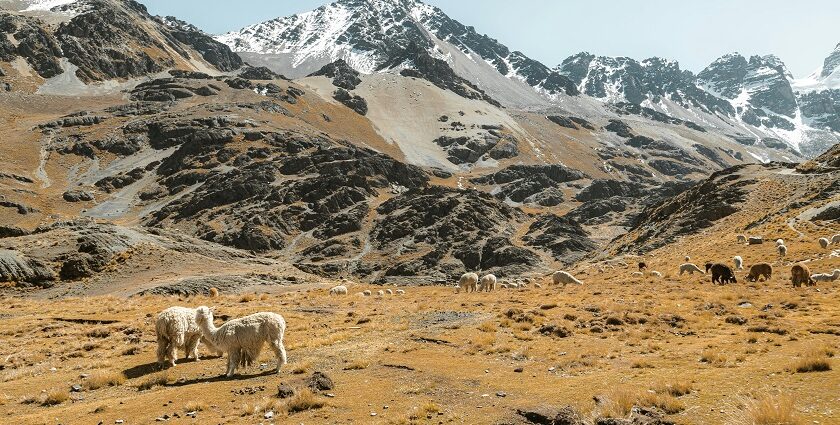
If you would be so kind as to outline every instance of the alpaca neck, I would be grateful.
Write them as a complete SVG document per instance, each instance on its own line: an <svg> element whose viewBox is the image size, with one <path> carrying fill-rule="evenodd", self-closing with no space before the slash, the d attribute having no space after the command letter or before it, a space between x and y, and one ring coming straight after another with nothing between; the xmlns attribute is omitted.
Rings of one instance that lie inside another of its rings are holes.
<svg viewBox="0 0 840 425"><path fill-rule="evenodd" d="M211 338L215 336L217 329L213 323L212 317L207 317L200 321L199 326L201 330L204 335Z"/></svg>

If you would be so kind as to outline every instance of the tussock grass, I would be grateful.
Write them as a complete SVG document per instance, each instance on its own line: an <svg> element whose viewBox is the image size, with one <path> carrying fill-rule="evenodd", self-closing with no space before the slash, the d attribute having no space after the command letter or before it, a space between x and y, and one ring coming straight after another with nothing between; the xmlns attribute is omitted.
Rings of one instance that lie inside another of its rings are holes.
<svg viewBox="0 0 840 425"><path fill-rule="evenodd" d="M320 409L326 405L326 401L322 398L314 393L309 388L305 388L298 391L286 404L285 408L288 413L295 413L309 410Z"/></svg>
<svg viewBox="0 0 840 425"><path fill-rule="evenodd" d="M70 398L69 392L65 389L52 389L43 395L40 403L44 406L52 406L61 404L69 400Z"/></svg>
<svg viewBox="0 0 840 425"><path fill-rule="evenodd" d="M735 425L803 425L804 421L799 417L796 411L793 398L786 395L766 395L756 399L749 399L744 402L741 410L733 422Z"/></svg>
<svg viewBox="0 0 840 425"><path fill-rule="evenodd" d="M138 386L138 390L143 391L151 389L155 387L166 385L170 381L171 377L169 370L165 370L159 372L148 375L140 382Z"/></svg>
<svg viewBox="0 0 840 425"><path fill-rule="evenodd" d="M126 382L126 377L122 372L112 371L99 371L94 373L84 381L83 386L86 390L94 390L106 387L119 386Z"/></svg>

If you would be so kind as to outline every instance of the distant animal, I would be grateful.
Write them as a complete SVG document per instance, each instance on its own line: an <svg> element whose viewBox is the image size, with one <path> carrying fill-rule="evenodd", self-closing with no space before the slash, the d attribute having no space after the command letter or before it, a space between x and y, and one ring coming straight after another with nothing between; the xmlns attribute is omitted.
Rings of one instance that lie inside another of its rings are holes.
<svg viewBox="0 0 840 425"><path fill-rule="evenodd" d="M840 269L835 269L831 274L827 273L817 274L811 275L811 279L817 282L832 282L840 279Z"/></svg>
<svg viewBox="0 0 840 425"><path fill-rule="evenodd" d="M399 289L397 289L396 292L397 295L405 295L405 290Z"/></svg>
<svg viewBox="0 0 840 425"><path fill-rule="evenodd" d="M158 346L157 353L158 364L162 367L166 364L174 366L177 359L177 351L180 347L185 350L185 358L192 356L194 360L199 360L198 351L199 342L203 341L213 352L220 353L209 341L203 340L201 331L196 321L196 310L184 307L171 307L162 311L156 316L155 325L156 337Z"/></svg>
<svg viewBox="0 0 840 425"><path fill-rule="evenodd" d="M363 296L366 296L367 297L372 295L372 292L370 290L366 290L362 292Z"/></svg>
<svg viewBox="0 0 840 425"><path fill-rule="evenodd" d="M583 283L577 279L569 273L565 271L558 271L553 274L552 279L553 284L556 285L563 284L564 286L568 284L575 284L580 285Z"/></svg>
<svg viewBox="0 0 840 425"><path fill-rule="evenodd" d="M479 292L491 292L496 290L497 280L496 276L492 274L488 274L480 278Z"/></svg>
<svg viewBox="0 0 840 425"><path fill-rule="evenodd" d="M831 239L831 243L834 244L840 244L840 234L835 234Z"/></svg>
<svg viewBox="0 0 840 425"><path fill-rule="evenodd" d="M685 255L684 260L686 263L691 261L691 260L690 256L686 256Z"/></svg>
<svg viewBox="0 0 840 425"><path fill-rule="evenodd" d="M775 242L776 246L785 245L785 243L783 239L777 239Z"/></svg>
<svg viewBox="0 0 840 425"><path fill-rule="evenodd" d="M713 264L708 262L706 265L706 270L707 274L711 269L712 277L712 283L724 284L731 283L737 283L734 273L730 267L724 264L720 263Z"/></svg>
<svg viewBox="0 0 840 425"><path fill-rule="evenodd" d="M219 291L217 288L213 287L212 286L209 290L209 295L211 298L215 298L219 296Z"/></svg>
<svg viewBox="0 0 840 425"><path fill-rule="evenodd" d="M534 283L535 288L540 289L542 288L542 285L538 283Z"/></svg>
<svg viewBox="0 0 840 425"><path fill-rule="evenodd" d="M772 274L772 266L767 263L758 263L750 267L749 273L746 277L746 281L754 282L758 281L759 277L763 277L765 281L771 280Z"/></svg>
<svg viewBox="0 0 840 425"><path fill-rule="evenodd" d="M383 290L378 290L376 294L379 297L384 297L385 293Z"/></svg>
<svg viewBox="0 0 840 425"><path fill-rule="evenodd" d="M636 271L638 272L633 272L631 276L634 277L644 277L644 273L640 271Z"/></svg>
<svg viewBox="0 0 840 425"><path fill-rule="evenodd" d="M738 243L747 243L747 238L745 235L741 234L739 234L738 236L737 234L737 239Z"/></svg>
<svg viewBox="0 0 840 425"><path fill-rule="evenodd" d="M748 242L749 245L756 245L763 244L764 240L763 241L763 237L751 237L753 236L749 237Z"/></svg>
<svg viewBox="0 0 840 425"><path fill-rule="evenodd" d="M218 328L213 324L213 314L208 307L203 306L196 309L195 320L198 324L202 334L214 346L227 353L228 359L227 363L226 376L232 377L243 356L247 359L257 359L262 348L267 343L271 348L277 358L277 366L276 371L279 373L282 366L287 363L287 357L283 342L286 327L286 323L281 315L270 312L258 313L228 321Z"/></svg>
<svg viewBox="0 0 840 425"><path fill-rule="evenodd" d="M638 266L639 271L643 271L647 269L648 267L646 263L644 262L640 262L639 261Z"/></svg>
<svg viewBox="0 0 840 425"><path fill-rule="evenodd" d="M479 276L475 273L464 273L460 278L458 284L463 290L465 293L474 292L477 290L477 286L479 281Z"/></svg>
<svg viewBox="0 0 840 425"><path fill-rule="evenodd" d="M690 263L687 263L680 265L680 269L679 267L680 273L678 274L682 275L687 272L688 273L692 275L696 272L700 273L704 273L697 265Z"/></svg>
<svg viewBox="0 0 840 425"><path fill-rule="evenodd" d="M794 287L800 287L803 283L807 286L815 286L816 282L811 278L811 274L810 270L807 265L799 263L791 267L791 277L792 283Z"/></svg>
<svg viewBox="0 0 840 425"><path fill-rule="evenodd" d="M346 286L340 285L341 286L336 286L330 289L329 294L330 295L347 295L348 293L348 289Z"/></svg>
<svg viewBox="0 0 840 425"><path fill-rule="evenodd" d="M655 271L650 271L649 274L652 277L658 278L662 278L663 276L661 272L657 271L653 270Z"/></svg>
<svg viewBox="0 0 840 425"><path fill-rule="evenodd" d="M735 256L733 259L735 266L736 269L739 270L743 270L743 261L742 257L738 256Z"/></svg>
<svg viewBox="0 0 840 425"><path fill-rule="evenodd" d="M829 246L830 242L827 238L820 238L818 241L821 247L821 248L825 249Z"/></svg>
<svg viewBox="0 0 840 425"><path fill-rule="evenodd" d="M784 245L778 245L777 248L780 257L785 257L787 253L787 247Z"/></svg>

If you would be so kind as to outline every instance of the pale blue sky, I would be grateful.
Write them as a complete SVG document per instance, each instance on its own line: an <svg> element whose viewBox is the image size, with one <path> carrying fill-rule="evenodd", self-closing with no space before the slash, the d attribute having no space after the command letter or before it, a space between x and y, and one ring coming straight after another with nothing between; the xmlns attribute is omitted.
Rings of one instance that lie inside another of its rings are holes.
<svg viewBox="0 0 840 425"><path fill-rule="evenodd" d="M722 54L737 51L745 55L774 53L779 56L797 77L806 76L816 69L840 41L840 0L499 0L429 0L425 2L439 7L453 18L499 40L513 50L519 50L551 67L558 64L569 55L582 51L611 56L628 56L638 59L657 56L678 60L683 68L697 72ZM270 19L310 10L330 1L323 0L141 0L153 14L173 15L192 23L210 33L221 33Z"/></svg>

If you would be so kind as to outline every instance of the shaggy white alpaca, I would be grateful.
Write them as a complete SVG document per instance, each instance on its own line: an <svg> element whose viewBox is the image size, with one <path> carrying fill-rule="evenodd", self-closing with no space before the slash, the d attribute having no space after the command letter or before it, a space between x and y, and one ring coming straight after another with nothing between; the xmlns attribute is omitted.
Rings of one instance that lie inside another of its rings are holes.
<svg viewBox="0 0 840 425"><path fill-rule="evenodd" d="M373 295L372 294L370 290L366 290L362 292L363 296L367 296L366 297Z"/></svg>
<svg viewBox="0 0 840 425"><path fill-rule="evenodd" d="M693 276L694 272L698 272L702 274L705 274L698 266L692 263L687 263L680 265L679 269L680 271L679 275L682 275L687 272Z"/></svg>
<svg viewBox="0 0 840 425"><path fill-rule="evenodd" d="M743 270L743 261L742 257L738 256L736 256L732 259L734 260L735 268L738 270Z"/></svg>
<svg viewBox="0 0 840 425"><path fill-rule="evenodd" d="M184 307L171 307L162 311L156 316L155 327L158 345L157 358L158 363L162 368L167 362L170 366L174 366L177 359L177 350L180 348L185 350L185 358L192 356L194 360L199 361L198 350L199 341L202 340L211 350L220 355L222 353L202 338L201 331L195 319L197 310Z"/></svg>
<svg viewBox="0 0 840 425"><path fill-rule="evenodd" d="M830 242L827 238L820 238L818 241L821 248L825 249L829 246Z"/></svg>
<svg viewBox="0 0 840 425"><path fill-rule="evenodd" d="M836 234L838 235L834 235L831 239L831 243L834 244L840 244L840 234Z"/></svg>
<svg viewBox="0 0 840 425"><path fill-rule="evenodd" d="M663 276L661 272L657 271L652 271L648 274L652 277L658 278L662 278Z"/></svg>
<svg viewBox="0 0 840 425"><path fill-rule="evenodd" d="M840 279L840 269L835 269L832 274L827 273L817 274L812 275L811 277L814 281L821 282L832 282Z"/></svg>
<svg viewBox="0 0 840 425"><path fill-rule="evenodd" d="M385 292L389 295L394 295L394 293L392 289L386 289Z"/></svg>
<svg viewBox="0 0 840 425"><path fill-rule="evenodd" d="M397 289L396 292L397 295L405 295L405 290L399 289Z"/></svg>
<svg viewBox="0 0 840 425"><path fill-rule="evenodd" d="M777 239L775 242L777 247L778 246L785 245L785 243L783 239Z"/></svg>
<svg viewBox="0 0 840 425"><path fill-rule="evenodd" d="M213 322L213 314L208 307L203 306L196 309L195 320L201 330L202 335L214 346L227 353L228 357L226 373L227 378L233 376L237 366L244 360L250 362L257 359L264 345L268 343L277 358L277 372L279 373L282 366L287 363L287 355L283 343L286 327L286 323L281 315L269 312L258 313L229 321L217 328Z"/></svg>
<svg viewBox="0 0 840 425"><path fill-rule="evenodd" d="M377 297L384 297L385 293L383 290L378 290L376 293Z"/></svg>
<svg viewBox="0 0 840 425"><path fill-rule="evenodd" d="M785 257L787 253L787 247L784 245L780 245L778 246L777 247L778 252L780 256L781 257Z"/></svg>
<svg viewBox="0 0 840 425"><path fill-rule="evenodd" d="M745 235L741 234L739 234L738 236L737 234L737 239L738 243L747 243L747 238Z"/></svg>
<svg viewBox="0 0 840 425"><path fill-rule="evenodd" d="M475 292L477 289L477 285L479 281L479 276L475 273L465 273L459 278L458 286L462 288L465 293L471 292Z"/></svg>
<svg viewBox="0 0 840 425"><path fill-rule="evenodd" d="M480 281L479 292L490 292L496 290L497 280L496 276L492 274L488 274L482 277L481 277Z"/></svg>
<svg viewBox="0 0 840 425"><path fill-rule="evenodd" d="M337 286L330 289L329 294L330 295L347 295L348 293L348 289L346 286L340 285L342 286Z"/></svg>
<svg viewBox="0 0 840 425"><path fill-rule="evenodd" d="M644 273L639 271L636 271L631 274L632 277L643 277L644 275Z"/></svg>
<svg viewBox="0 0 840 425"><path fill-rule="evenodd" d="M569 273L564 271L558 271L553 274L552 280L554 285L564 284L564 286L568 284L576 284L580 285L583 283L577 279Z"/></svg>

